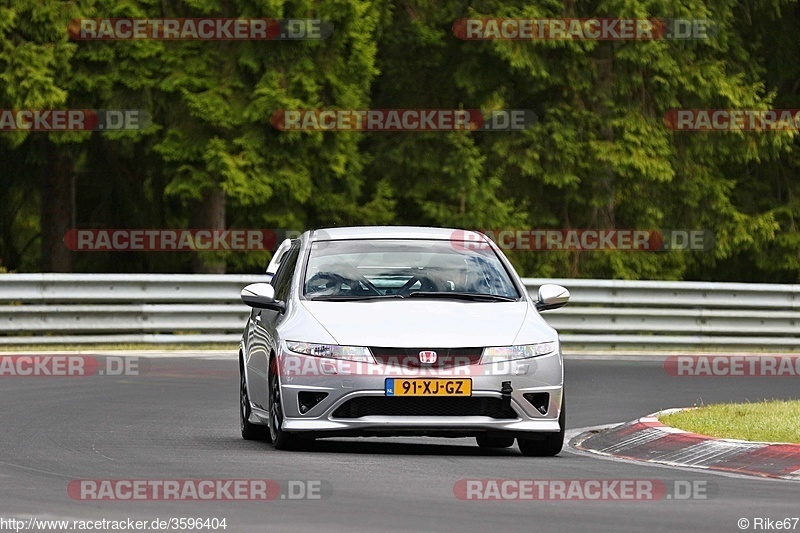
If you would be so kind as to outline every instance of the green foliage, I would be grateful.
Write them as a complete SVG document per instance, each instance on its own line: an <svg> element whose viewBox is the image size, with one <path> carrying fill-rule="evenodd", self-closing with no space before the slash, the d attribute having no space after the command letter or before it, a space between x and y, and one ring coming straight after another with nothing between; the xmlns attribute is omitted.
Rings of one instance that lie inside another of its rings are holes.
<svg viewBox="0 0 800 533"><path fill-rule="evenodd" d="M708 252L511 252L511 259L524 275L657 279L693 279L797 282L800 278L800 160L797 135L790 132L707 133L670 131L663 116L673 108L800 108L800 45L796 36L800 10L794 0L744 2L733 0L599 0L583 2L462 1L267 0L168 0L83 0L66 4L52 0L11 0L0 8L0 108L144 109L154 118L145 130L110 133L0 133L0 262L12 270L35 271L40 251L36 241L40 178L53 151L69 156L76 179L76 218L79 227L191 227L212 191L224 191L227 227L303 229L333 225L414 224L490 229L600 228L705 229L716 233L716 245ZM324 41L68 41L67 21L82 17L167 17L315 17L333 22L334 34ZM718 31L710 39L678 41L462 41L452 34L453 20L470 16L696 18L713 19ZM269 122L276 109L531 109L539 118L534 127L522 132L382 133L277 131ZM74 265L78 271L190 271L193 267L191 254L79 254ZM227 263L228 271L259 271L269 256L263 253L210 255Z"/></svg>

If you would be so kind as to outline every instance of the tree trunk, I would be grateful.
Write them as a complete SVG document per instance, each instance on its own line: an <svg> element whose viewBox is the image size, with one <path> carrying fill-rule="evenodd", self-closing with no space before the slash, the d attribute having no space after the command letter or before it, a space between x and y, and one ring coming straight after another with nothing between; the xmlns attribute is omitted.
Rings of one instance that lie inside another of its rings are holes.
<svg viewBox="0 0 800 533"><path fill-rule="evenodd" d="M73 219L73 210L72 187L74 176L71 159L50 147L51 152L42 181L41 192L40 222L41 232L41 272L54 272L67 273L72 271L72 253L66 246L64 242L64 236L69 229Z"/></svg>
<svg viewBox="0 0 800 533"><path fill-rule="evenodd" d="M226 204L224 191L218 188L213 188L206 193L202 201L196 203L193 224L193 229L225 230L225 212ZM197 251L192 263L194 273L217 274L224 274L226 270L225 261L212 251Z"/></svg>
<svg viewBox="0 0 800 533"><path fill-rule="evenodd" d="M612 107L614 103L614 66L615 42L606 42L599 45L597 63L598 67L597 92L600 96L599 107L595 110L604 120L606 126L601 129L601 137L612 145L614 141L614 132L611 125L612 115ZM607 228L616 228L615 206L616 180L613 165L607 164L602 172L598 172L598 183L597 194L601 197L606 199L605 205L601 206L597 218L598 227Z"/></svg>

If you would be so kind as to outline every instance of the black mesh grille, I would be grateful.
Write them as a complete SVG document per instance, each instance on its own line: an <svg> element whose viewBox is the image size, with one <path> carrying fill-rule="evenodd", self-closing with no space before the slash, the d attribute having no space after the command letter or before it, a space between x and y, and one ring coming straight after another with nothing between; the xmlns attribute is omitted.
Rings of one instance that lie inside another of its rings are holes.
<svg viewBox="0 0 800 533"><path fill-rule="evenodd" d="M344 403L333 413L333 417L342 418L356 418L373 415L386 416L484 416L499 419L517 419L517 413L511 408L503 409L501 400L496 398L464 397L387 397L375 396L355 398Z"/></svg>
<svg viewBox="0 0 800 533"><path fill-rule="evenodd" d="M396 348L370 347L377 363L384 365L394 365L406 368L413 367L421 367L443 369L470 365L479 363L483 352L483 348ZM419 352L431 350L437 353L437 361L433 364L419 364Z"/></svg>

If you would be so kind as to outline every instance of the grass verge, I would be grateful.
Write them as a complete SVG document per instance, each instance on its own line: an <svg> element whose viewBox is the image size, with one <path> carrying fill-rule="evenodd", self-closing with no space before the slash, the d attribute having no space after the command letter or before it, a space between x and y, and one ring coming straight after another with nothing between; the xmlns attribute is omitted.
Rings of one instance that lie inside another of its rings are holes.
<svg viewBox="0 0 800 533"><path fill-rule="evenodd" d="M800 401L766 400L760 402L744 403L714 404L658 417L661 423L694 433L715 437L764 442L800 443Z"/></svg>

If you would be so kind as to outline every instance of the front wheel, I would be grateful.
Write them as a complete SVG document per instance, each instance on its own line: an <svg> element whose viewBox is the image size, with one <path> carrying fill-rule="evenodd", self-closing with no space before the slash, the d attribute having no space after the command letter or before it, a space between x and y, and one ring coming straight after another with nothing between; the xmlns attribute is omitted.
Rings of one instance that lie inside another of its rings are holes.
<svg viewBox="0 0 800 533"><path fill-rule="evenodd" d="M565 416L566 410L565 397L562 391L562 403L559 418L560 431L551 433L545 433L544 439L536 440L530 439L517 439L520 450L524 456L535 456L539 457L548 456L555 456L562 450L565 436Z"/></svg>
<svg viewBox="0 0 800 533"><path fill-rule="evenodd" d="M239 411L240 419L240 427L242 438L246 440L263 440L270 441L270 434L266 426L254 424L249 421L251 414L251 409L247 389L247 385L244 371L240 367L240 407Z"/></svg>
<svg viewBox="0 0 800 533"><path fill-rule="evenodd" d="M272 443L277 450L290 450L298 448L298 439L295 435L283 431L282 427L284 419L282 399L280 391L280 386L277 368L277 361L273 358L270 363L269 380L270 416L269 431Z"/></svg>

